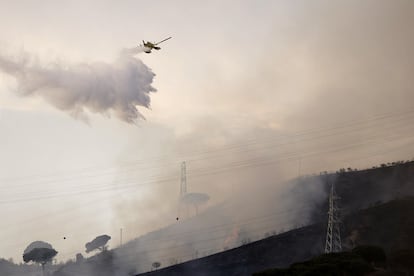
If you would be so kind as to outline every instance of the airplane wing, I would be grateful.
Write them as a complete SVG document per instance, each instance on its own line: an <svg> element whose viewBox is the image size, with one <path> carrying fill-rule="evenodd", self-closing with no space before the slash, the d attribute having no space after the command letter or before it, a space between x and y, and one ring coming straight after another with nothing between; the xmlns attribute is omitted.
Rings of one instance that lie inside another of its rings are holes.
<svg viewBox="0 0 414 276"><path fill-rule="evenodd" d="M154 44L155 45L157 45L163 42L172 38L173 37L169 37L159 42Z"/></svg>

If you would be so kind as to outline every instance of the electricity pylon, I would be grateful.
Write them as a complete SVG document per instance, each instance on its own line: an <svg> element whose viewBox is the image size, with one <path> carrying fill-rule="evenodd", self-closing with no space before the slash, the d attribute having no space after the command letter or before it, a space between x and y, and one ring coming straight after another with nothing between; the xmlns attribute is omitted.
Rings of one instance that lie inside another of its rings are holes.
<svg viewBox="0 0 414 276"><path fill-rule="evenodd" d="M329 200L328 223L327 228L325 248L325 253L341 252L342 248L340 230L340 216L339 212L338 203L339 197L336 196L334 182L332 182L330 191Z"/></svg>

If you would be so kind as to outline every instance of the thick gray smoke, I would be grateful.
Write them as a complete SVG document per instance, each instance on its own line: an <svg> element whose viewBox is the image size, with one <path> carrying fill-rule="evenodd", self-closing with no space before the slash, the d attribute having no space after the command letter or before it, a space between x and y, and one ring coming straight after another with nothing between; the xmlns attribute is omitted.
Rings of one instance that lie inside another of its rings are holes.
<svg viewBox="0 0 414 276"><path fill-rule="evenodd" d="M294 182L281 182L285 177L336 170L342 167L363 168L386 159L390 160L402 154L393 148L404 141L397 138L387 145L381 142L392 134L409 137L412 130L393 118L371 124L370 118L383 114L400 112L412 107L414 85L412 75L414 64L412 52L414 42L412 33L414 1L323 1L294 1L289 13L280 5L281 15L275 25L256 64L236 78L233 86L228 86L227 75L209 76L206 87L200 86L200 93L211 105L198 121L192 116L191 126L186 126L186 133L174 138L173 142L159 143L158 149L175 143L177 153L190 152L190 158L177 160L177 181L153 188L154 192L141 199L134 198L123 200L116 209L116 225L122 225L128 231L145 232L160 226L160 222L174 222L175 226L159 232L154 231L139 239L125 255L131 258L131 263L139 258L142 264L138 269L149 269L152 262L160 261L163 266L211 253L209 249L231 248L248 239L253 240L268 233L279 232L310 222L312 206L319 206L326 201L327 195L319 178L300 178L299 185ZM187 160L189 189L209 194L213 205L221 197L227 204L225 209L210 209L211 216L207 218L200 211L199 220L176 220L174 215L165 216L168 202L172 203L179 191L179 162ZM332 129L339 127L344 122L351 123L350 127L335 133ZM142 146L135 138L132 152L136 155ZM359 122L369 122L366 127L356 124ZM324 128L315 136L311 131ZM217 73L223 64L217 63ZM161 240L166 236L172 238L166 241ZM412 117L405 116L403 123ZM380 152L392 153L381 156ZM303 136L296 133L309 133Z"/></svg>
<svg viewBox="0 0 414 276"><path fill-rule="evenodd" d="M0 53L0 70L15 78L17 85L17 93L22 96L39 96L57 108L64 111L77 118L87 120L86 111L103 114L109 117L112 113L119 119L128 123L133 123L143 118L142 114L138 111L137 106L150 107L150 93L157 91L151 86L155 73L140 60L132 56L138 53L141 49L124 49L113 63L96 62L92 63L82 63L73 65L60 62L49 64L44 64L31 55L25 53L19 58L5 55Z"/></svg>

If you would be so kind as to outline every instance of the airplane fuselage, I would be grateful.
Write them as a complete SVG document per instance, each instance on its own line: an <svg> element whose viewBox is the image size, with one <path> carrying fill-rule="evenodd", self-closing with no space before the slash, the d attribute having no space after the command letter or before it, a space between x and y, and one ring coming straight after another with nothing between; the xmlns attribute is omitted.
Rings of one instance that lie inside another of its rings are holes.
<svg viewBox="0 0 414 276"><path fill-rule="evenodd" d="M169 38L167 38L157 43L153 43L148 41L146 43L143 39L143 43L142 45L144 48L144 52L147 53L151 53L152 49L158 50L162 49L158 46L157 45L171 38L170 36Z"/></svg>

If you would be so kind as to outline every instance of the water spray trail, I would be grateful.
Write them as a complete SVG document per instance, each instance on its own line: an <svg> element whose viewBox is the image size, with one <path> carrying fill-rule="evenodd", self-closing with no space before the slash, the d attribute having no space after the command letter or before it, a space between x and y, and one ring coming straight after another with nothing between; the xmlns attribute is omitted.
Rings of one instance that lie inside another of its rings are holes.
<svg viewBox="0 0 414 276"><path fill-rule="evenodd" d="M17 83L16 93L23 97L37 96L59 109L68 113L78 119L88 120L85 111L102 114L107 116L111 114L123 121L129 123L134 123L143 118L142 114L138 111L137 106L150 108L150 93L156 91L152 84L155 73L139 59L133 56L144 50L138 47L122 50L114 62L110 63L99 62L89 63L69 64L64 62L46 63L39 62L34 55L24 53L17 57L8 56L0 53L0 71L14 77Z"/></svg>

